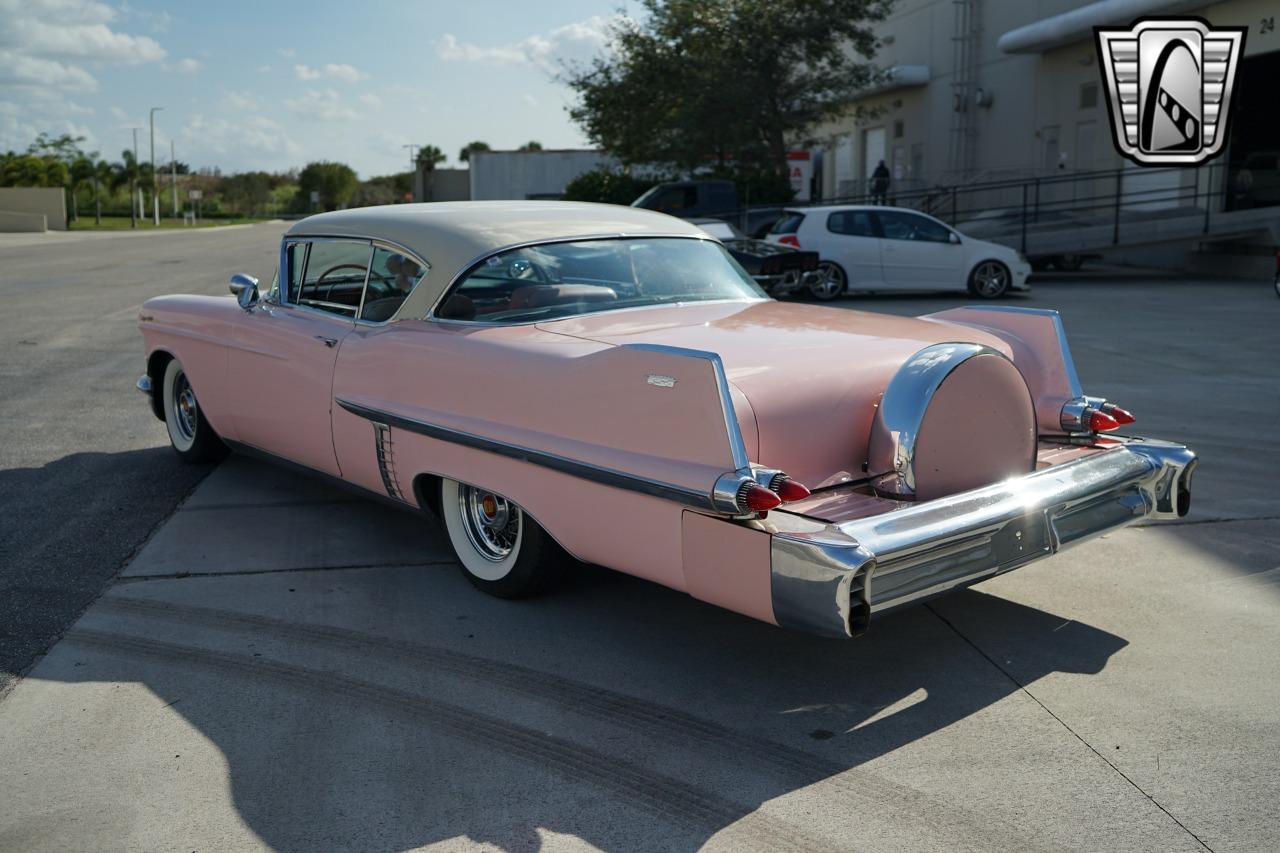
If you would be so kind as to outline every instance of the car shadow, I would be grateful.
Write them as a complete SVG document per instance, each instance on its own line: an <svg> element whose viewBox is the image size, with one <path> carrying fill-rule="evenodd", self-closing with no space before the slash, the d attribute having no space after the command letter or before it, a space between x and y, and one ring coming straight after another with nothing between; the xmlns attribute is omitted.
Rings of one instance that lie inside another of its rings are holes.
<svg viewBox="0 0 1280 853"><path fill-rule="evenodd" d="M426 569L264 574L249 578L207 577L118 584L81 620L35 675L50 681L140 683L217 747L225 758L228 789L240 817L264 843L281 850L345 849L390 850L460 839L510 850L538 850L554 835L572 836L602 849L694 851L713 839L730 847L787 848L875 847L876 832L908 830L943 847L1024 847L1028 832L959 806L965 800L895 782L866 764L972 717L1018 692L1021 686L954 629L946 613L959 612L1018 640L1037 670L1019 673L1023 685L1054 672L1097 674L1126 641L1102 630L972 589L949 598L945 608L919 607L885 616L856 642L833 641L777 630L653 584L587 567L556 595L529 602L500 601L476 594L451 566ZM849 815L843 835L773 816L770 801L802 791Z"/></svg>

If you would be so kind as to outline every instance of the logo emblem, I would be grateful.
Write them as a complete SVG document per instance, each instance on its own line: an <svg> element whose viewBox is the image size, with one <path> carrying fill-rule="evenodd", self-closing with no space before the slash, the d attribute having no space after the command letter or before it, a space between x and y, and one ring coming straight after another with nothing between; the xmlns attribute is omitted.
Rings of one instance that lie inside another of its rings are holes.
<svg viewBox="0 0 1280 853"><path fill-rule="evenodd" d="M1232 89L1246 33L1246 27L1213 28L1199 18L1140 19L1131 28L1097 27L1094 32L1108 101L1115 145L1122 155L1143 166L1196 165L1221 154L1226 141Z"/></svg>
<svg viewBox="0 0 1280 853"><path fill-rule="evenodd" d="M676 383L676 378L665 375L651 374L647 376L647 383L655 387L672 388Z"/></svg>

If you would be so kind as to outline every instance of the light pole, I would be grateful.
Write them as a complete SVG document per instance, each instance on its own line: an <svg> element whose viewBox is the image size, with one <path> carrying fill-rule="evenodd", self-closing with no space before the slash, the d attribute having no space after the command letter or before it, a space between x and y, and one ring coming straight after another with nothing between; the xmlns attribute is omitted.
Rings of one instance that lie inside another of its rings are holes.
<svg viewBox="0 0 1280 853"><path fill-rule="evenodd" d="M421 145L405 144L401 146L409 149L409 154L411 171L417 170L416 169L415 149L421 148Z"/></svg>
<svg viewBox="0 0 1280 853"><path fill-rule="evenodd" d="M174 141L171 137L171 181L173 214L173 218L176 220L178 216L178 197L176 183L177 172L176 171L176 157L175 152Z"/></svg>
<svg viewBox="0 0 1280 853"><path fill-rule="evenodd" d="M155 113L164 109L163 107L152 107L149 114L150 124L150 146L152 177L153 187L152 191L153 211L153 223L156 227L160 224L159 219L158 192L158 183L155 160L155 136L154 132L155 128L154 117Z"/></svg>
<svg viewBox="0 0 1280 853"><path fill-rule="evenodd" d="M141 128L135 127L132 128L133 136L133 145L134 161L131 176L131 228L137 228L137 223L139 212L140 203L138 194L137 179L138 173L137 134Z"/></svg>

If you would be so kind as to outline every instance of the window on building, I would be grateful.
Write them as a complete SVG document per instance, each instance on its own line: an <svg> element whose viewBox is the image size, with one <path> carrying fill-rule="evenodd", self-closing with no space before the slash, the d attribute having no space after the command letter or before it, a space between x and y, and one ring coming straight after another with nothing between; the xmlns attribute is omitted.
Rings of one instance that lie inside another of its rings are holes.
<svg viewBox="0 0 1280 853"><path fill-rule="evenodd" d="M894 121L894 138L902 138L904 135L904 121L900 119Z"/></svg>
<svg viewBox="0 0 1280 853"><path fill-rule="evenodd" d="M1091 109L1096 108L1098 101L1098 84L1095 82L1091 82L1080 85L1079 109Z"/></svg>

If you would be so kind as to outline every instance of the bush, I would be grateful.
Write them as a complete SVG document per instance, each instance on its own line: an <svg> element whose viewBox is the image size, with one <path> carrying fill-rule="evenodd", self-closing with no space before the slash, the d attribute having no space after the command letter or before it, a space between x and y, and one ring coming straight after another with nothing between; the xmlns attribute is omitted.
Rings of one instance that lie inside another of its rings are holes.
<svg viewBox="0 0 1280 853"><path fill-rule="evenodd" d="M641 179L617 169L596 169L577 176L567 185L563 196L564 200L607 203L622 205L628 205L650 188L663 180L659 178Z"/></svg>

